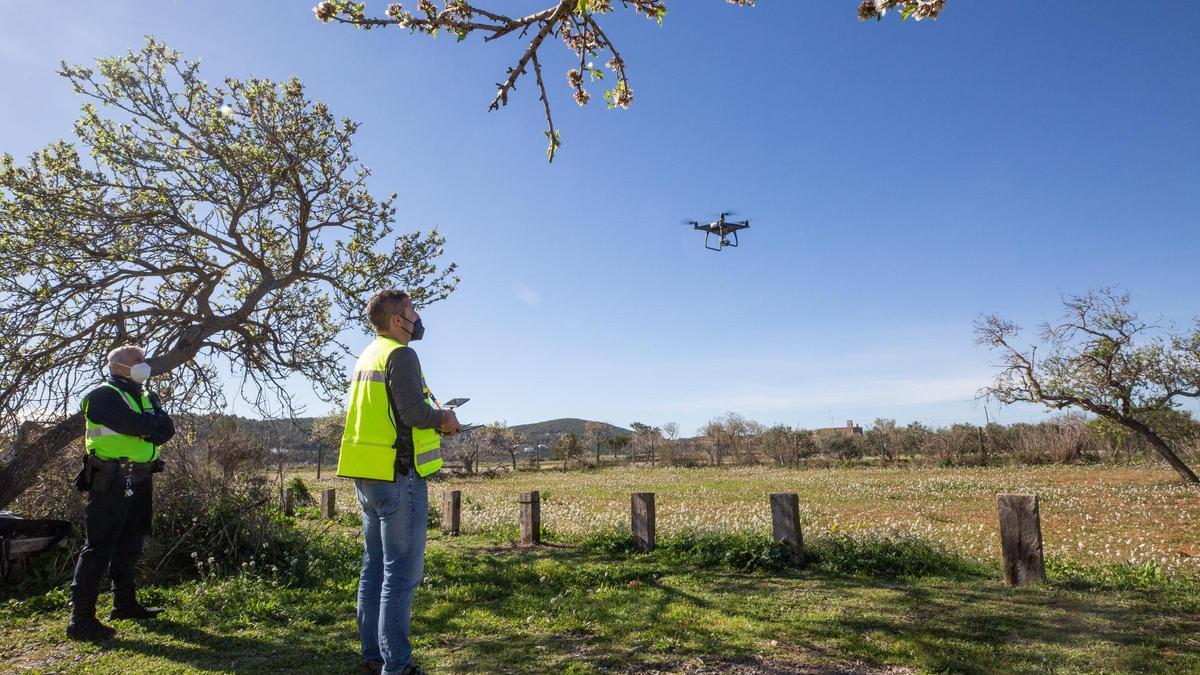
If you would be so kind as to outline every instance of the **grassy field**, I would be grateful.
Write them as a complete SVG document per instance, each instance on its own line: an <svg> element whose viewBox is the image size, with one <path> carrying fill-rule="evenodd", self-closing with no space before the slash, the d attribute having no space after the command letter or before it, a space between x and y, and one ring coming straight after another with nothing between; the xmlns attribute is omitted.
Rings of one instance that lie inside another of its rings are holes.
<svg viewBox="0 0 1200 675"><path fill-rule="evenodd" d="M431 532L426 579L415 606L414 635L419 660L432 672L770 672L1200 672L1200 582L1190 555L1197 554L1200 492L1177 486L1168 473L1156 469L1056 468L1030 470L840 470L799 472L682 470L519 475L490 480L445 481L431 486L431 503L441 488L463 489L467 535L453 540ZM348 482L330 481L339 491L340 522L313 542L327 551L329 574L317 585L297 589L268 571L148 589L147 598L168 606L171 620L142 626L120 621L121 636L105 645L76 645L62 640L68 608L65 589L0 605L0 659L7 670L56 672L350 672L358 661L353 602L359 554ZM1015 591L1000 584L994 558L995 491L1039 492L1051 570L1050 584ZM817 562L802 571L751 565L745 572L718 555L685 545L694 530L753 533L712 536L716 552L754 549L767 530L766 493L799 491L805 512L807 542ZM663 548L649 556L623 553L619 537L588 536L627 519L629 491L656 491ZM516 517L516 493L532 488L548 491L543 515L555 543L535 550L518 550L507 541ZM902 562L908 575L882 573L857 564L856 557ZM937 543L935 556L913 541Z"/></svg>
<svg viewBox="0 0 1200 675"><path fill-rule="evenodd" d="M1182 484L1169 468L1047 466L1037 467L934 469L863 468L786 470L763 467L728 469L607 469L596 472L521 472L488 479L452 478L430 484L430 508L439 510L441 490L462 489L462 530L499 538L515 536L520 491L542 490L542 525L568 542L606 528L628 527L631 492L655 492L658 533L667 536L685 531L741 531L770 532L769 492L798 492L805 536L833 532L862 536L911 533L973 558L991 560L998 554L997 493L1038 493L1047 556L1075 564L1153 563L1170 575L1200 577L1200 490ZM336 487L339 511L357 513L352 482L331 477L317 483L313 470L298 473L313 487Z"/></svg>

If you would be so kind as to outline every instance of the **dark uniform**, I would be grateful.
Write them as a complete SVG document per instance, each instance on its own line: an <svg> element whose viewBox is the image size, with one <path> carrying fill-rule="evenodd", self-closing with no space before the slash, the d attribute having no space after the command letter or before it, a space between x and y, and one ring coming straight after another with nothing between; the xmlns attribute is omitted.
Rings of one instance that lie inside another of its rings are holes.
<svg viewBox="0 0 1200 675"><path fill-rule="evenodd" d="M88 394L82 404L87 420L87 454L84 468L77 479L77 488L89 492L85 515L86 538L76 566L72 586L72 619L67 635L86 639L111 636L112 631L95 620L95 610L101 580L106 571L111 579L114 598L112 618L149 618L157 614L141 606L136 600L135 571L145 538L150 532L152 509L152 473L161 465L157 457L157 446L164 444L174 436L174 425L154 394L145 395L141 385L126 377L110 376L104 383ZM151 454L131 453L133 457L111 457L115 453L99 443L93 444L93 437L145 443L142 448L150 447Z"/></svg>

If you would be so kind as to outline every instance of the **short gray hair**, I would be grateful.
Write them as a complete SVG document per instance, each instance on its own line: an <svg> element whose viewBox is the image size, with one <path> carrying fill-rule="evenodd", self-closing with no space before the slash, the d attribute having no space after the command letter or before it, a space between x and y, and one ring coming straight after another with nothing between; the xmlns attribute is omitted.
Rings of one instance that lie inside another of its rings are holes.
<svg viewBox="0 0 1200 675"><path fill-rule="evenodd" d="M143 356L144 358L145 353L143 349L139 347L131 345L123 345L115 348L110 351L107 356L107 361L110 368L115 364L128 365L125 361L125 357L130 356Z"/></svg>

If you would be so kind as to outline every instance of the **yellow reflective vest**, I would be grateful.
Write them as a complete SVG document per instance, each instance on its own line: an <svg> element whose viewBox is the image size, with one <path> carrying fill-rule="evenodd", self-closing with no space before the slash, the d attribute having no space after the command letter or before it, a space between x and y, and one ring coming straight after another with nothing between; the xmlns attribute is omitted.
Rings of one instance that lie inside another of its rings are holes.
<svg viewBox="0 0 1200 675"><path fill-rule="evenodd" d="M398 431L386 385L386 366L391 352L406 345L390 338L377 337L358 358L351 381L345 428L340 447L337 476L392 481L396 479L395 472ZM440 446L441 439L436 429L412 428L413 465L420 477L426 477L441 469L443 461ZM432 405L431 396L422 376L422 387L427 403Z"/></svg>
<svg viewBox="0 0 1200 675"><path fill-rule="evenodd" d="M81 405L85 418L85 447L87 452L102 459L111 460L126 458L133 462L149 462L158 459L158 452L156 446L146 440L136 436L121 434L107 427L93 422L87 416L89 404L89 399L85 397ZM132 410L139 413L152 408L148 395L144 391L139 406L132 395L109 383L104 384L116 391Z"/></svg>

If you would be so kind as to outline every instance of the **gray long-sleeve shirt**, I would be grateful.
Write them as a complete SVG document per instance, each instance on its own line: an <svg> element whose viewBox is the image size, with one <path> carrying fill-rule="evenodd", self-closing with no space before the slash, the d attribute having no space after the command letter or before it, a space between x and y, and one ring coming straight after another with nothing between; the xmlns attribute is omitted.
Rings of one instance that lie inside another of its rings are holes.
<svg viewBox="0 0 1200 675"><path fill-rule="evenodd" d="M408 346L392 350L386 365L386 380L394 413L397 419L398 442L411 451L412 440L410 430L414 428L435 429L441 427L445 412L434 408L426 402L423 390L424 384L419 360L415 351Z"/></svg>

